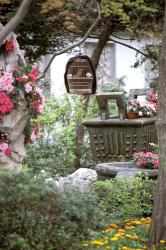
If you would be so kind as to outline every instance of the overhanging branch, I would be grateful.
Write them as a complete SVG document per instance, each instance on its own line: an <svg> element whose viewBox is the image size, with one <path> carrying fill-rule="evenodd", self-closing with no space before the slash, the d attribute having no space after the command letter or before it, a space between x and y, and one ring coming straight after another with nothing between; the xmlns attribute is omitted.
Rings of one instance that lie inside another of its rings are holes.
<svg viewBox="0 0 166 250"><path fill-rule="evenodd" d="M97 1L95 0L97 7L98 12L98 16L94 23L92 25L88 30L84 36L81 40L59 51L54 53L51 58L43 72L42 76L37 79L40 80L44 77L45 77L46 73L49 68L55 57L64 53L65 53L70 50L78 46L84 42L89 36L93 30L97 25L101 19L100 7Z"/></svg>
<svg viewBox="0 0 166 250"><path fill-rule="evenodd" d="M12 31L17 27L26 15L29 9L30 5L33 0L23 0L21 4L14 17L5 25L0 33L0 43L1 45L4 40L10 33Z"/></svg>
<svg viewBox="0 0 166 250"><path fill-rule="evenodd" d="M111 38L109 38L109 41L111 41L118 44L122 45L136 51L138 53L139 53L147 58L153 58L151 56L134 47L125 43L121 42Z"/></svg>

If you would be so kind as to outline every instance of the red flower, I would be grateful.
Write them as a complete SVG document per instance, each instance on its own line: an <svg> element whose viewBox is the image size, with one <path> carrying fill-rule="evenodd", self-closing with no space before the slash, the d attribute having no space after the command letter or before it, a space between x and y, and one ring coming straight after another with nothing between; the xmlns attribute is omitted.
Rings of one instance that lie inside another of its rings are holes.
<svg viewBox="0 0 166 250"><path fill-rule="evenodd" d="M12 150L9 146L6 150L5 148L5 154L7 155L11 154Z"/></svg>
<svg viewBox="0 0 166 250"><path fill-rule="evenodd" d="M25 75L21 75L23 76L18 76L20 77L16 78L17 81L21 83L22 82L26 81L28 77Z"/></svg>
<svg viewBox="0 0 166 250"><path fill-rule="evenodd" d="M14 46L15 43L14 38L10 38L12 39L6 41L6 49L8 53L12 53L13 52L15 47Z"/></svg>
<svg viewBox="0 0 166 250"><path fill-rule="evenodd" d="M34 70L32 72L28 74L28 76L33 83L35 82L39 74L39 71L37 67L32 69Z"/></svg>
<svg viewBox="0 0 166 250"><path fill-rule="evenodd" d="M0 113L4 114L7 113L11 111L14 105L14 104L7 95L6 95L2 92L0 92Z"/></svg>

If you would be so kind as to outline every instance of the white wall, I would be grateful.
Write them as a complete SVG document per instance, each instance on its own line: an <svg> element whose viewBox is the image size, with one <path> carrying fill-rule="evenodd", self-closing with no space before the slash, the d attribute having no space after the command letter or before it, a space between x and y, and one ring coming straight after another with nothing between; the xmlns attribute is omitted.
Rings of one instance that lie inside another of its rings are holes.
<svg viewBox="0 0 166 250"><path fill-rule="evenodd" d="M64 82L64 77L66 62L67 64L68 59L72 57L72 55L68 55L67 53L65 54L63 54L56 57L52 63L51 68L50 74L51 82L51 93L52 93L57 96L58 95L62 94L67 91L66 90Z"/></svg>
<svg viewBox="0 0 166 250"><path fill-rule="evenodd" d="M126 84L126 90L128 91L129 89L136 88L143 88L148 85L147 84L145 81L145 69L144 64L141 66L137 68L134 68L133 66L136 61L136 51L133 50L129 48L119 44L116 44L116 54L115 52L116 58L116 78L119 78L123 76L126 76L124 80ZM137 42L132 42L126 41L124 42L140 50L142 45L143 47L144 43L143 41L141 44Z"/></svg>

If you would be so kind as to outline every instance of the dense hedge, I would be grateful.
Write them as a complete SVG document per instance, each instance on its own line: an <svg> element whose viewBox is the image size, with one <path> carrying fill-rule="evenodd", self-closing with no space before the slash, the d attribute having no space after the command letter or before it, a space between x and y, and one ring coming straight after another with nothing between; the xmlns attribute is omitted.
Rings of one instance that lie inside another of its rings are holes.
<svg viewBox="0 0 166 250"><path fill-rule="evenodd" d="M95 229L100 219L100 213L93 198L88 195L89 194L84 195L75 190L59 192L51 182L46 180L41 175L35 178L28 173L23 172L17 173L3 172L5 173L0 173L0 249L5 250L67 250L65 249L79 250L82 240L88 239L91 230Z"/></svg>

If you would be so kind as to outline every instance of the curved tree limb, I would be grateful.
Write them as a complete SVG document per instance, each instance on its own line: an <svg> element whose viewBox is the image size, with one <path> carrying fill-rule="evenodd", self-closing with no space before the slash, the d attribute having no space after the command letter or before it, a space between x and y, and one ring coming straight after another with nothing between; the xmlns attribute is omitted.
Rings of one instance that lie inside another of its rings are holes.
<svg viewBox="0 0 166 250"><path fill-rule="evenodd" d="M109 41L111 41L118 44L122 45L131 49L134 50L147 58L151 58L150 55L147 54L138 49L137 48L130 45L122 42L120 41L114 40L116 39L109 38Z"/></svg>
<svg viewBox="0 0 166 250"><path fill-rule="evenodd" d="M8 36L10 32L14 30L20 23L26 15L28 12L30 5L33 0L23 0L21 4L14 17L5 25L0 33L0 44L2 44L2 43L7 36Z"/></svg>
<svg viewBox="0 0 166 250"><path fill-rule="evenodd" d="M70 45L63 49L59 51L54 53L51 58L49 62L43 72L43 74L36 80L41 80L44 76L45 78L46 73L49 68L55 57L64 53L65 53L70 50L78 46L84 42L89 36L93 30L99 22L101 19L100 7L97 1L95 0L96 4L97 4L98 16L94 23L92 25L88 30L82 39L75 43L71 45Z"/></svg>

